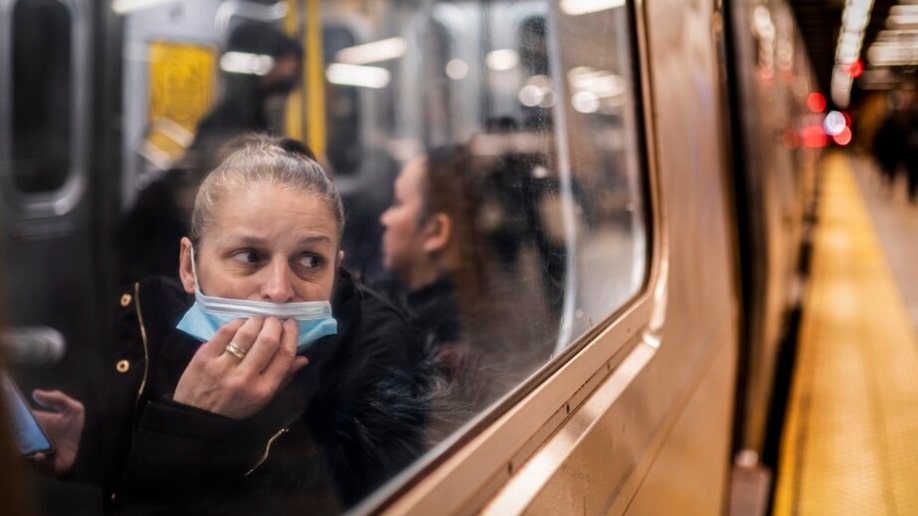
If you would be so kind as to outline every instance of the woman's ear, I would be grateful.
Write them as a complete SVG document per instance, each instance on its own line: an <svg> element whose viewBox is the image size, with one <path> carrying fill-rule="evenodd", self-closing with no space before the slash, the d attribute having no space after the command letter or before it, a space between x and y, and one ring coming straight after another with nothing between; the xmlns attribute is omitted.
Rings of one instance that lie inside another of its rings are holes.
<svg viewBox="0 0 918 516"><path fill-rule="evenodd" d="M446 248L452 237L452 225L450 217L443 213L436 213L427 223L427 227L423 247L424 251L430 253L440 252Z"/></svg>
<svg viewBox="0 0 918 516"><path fill-rule="evenodd" d="M186 237L182 237L180 243L179 271L180 279L186 293L191 294L195 293L195 279L192 267L192 257L191 253L192 245L191 241Z"/></svg>

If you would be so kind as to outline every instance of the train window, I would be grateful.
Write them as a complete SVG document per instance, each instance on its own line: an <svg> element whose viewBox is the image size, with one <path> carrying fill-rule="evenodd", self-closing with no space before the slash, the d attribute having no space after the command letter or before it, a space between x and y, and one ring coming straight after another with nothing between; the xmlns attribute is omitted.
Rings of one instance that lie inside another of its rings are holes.
<svg viewBox="0 0 918 516"><path fill-rule="evenodd" d="M612 7L583 17L563 10L576 2L482 0L259 2L213 0L139 7L124 16L123 122L125 214L118 223L119 283L153 275L178 276L177 255L201 179L227 154L226 143L245 133L291 131L310 143L341 194L347 217L342 238L343 267L387 300L384 304L368 293L355 303L385 305L366 316L350 305L341 320L342 335L308 350L310 363L303 376L310 399L291 429L265 435L265 456L239 485L259 490L262 482L291 490L314 480L309 489L335 488L335 505L347 509L404 468L469 426L497 416L580 350L590 334L605 326L639 293L647 276L649 229L630 23L624 7ZM67 78L44 68L67 70L67 30L42 29L16 32L17 44L26 45L32 32L40 33L39 58L17 60L14 93L29 99L16 127L18 156L17 185L35 191L59 185L65 176L40 176L58 158L28 145L69 137ZM153 147L163 159L143 186L130 162ZM413 325L383 333L349 331L379 314ZM135 399L155 400L176 388L153 376ZM54 24L67 20L52 0L27 4L45 7ZM378 357L357 355L380 342L390 346L379 355L393 363L373 363ZM335 288L350 288L341 280L330 289L335 310L343 309ZM603 46L585 43L580 34L603 34ZM233 256L256 259L260 249L235 250ZM282 476L285 467L303 476L292 483ZM271 405L266 416L288 419L277 406ZM137 364L116 373L132 375L144 370ZM297 446L307 437L316 441L306 450ZM139 290L120 298L126 308ZM225 346L236 359L246 353ZM374 342L345 342L362 336ZM38 70L27 60L46 64Z"/></svg>
<svg viewBox="0 0 918 516"><path fill-rule="evenodd" d="M322 5L331 20L351 19L366 30L352 40L326 30L325 43L342 42L324 52L332 99L346 92L361 100L360 117L336 118L338 100L329 102L330 153L338 140L353 156L373 156L347 168L354 171L338 179L349 217L344 239L347 266L407 311L423 338L426 353L449 388L428 435L435 443L518 386L567 347L609 319L639 293L647 273L648 236L644 179L638 137L636 81L628 16L622 7L581 16L560 11L552 26L549 2L477 2L437 1L426 7L395 7L385 2L368 2L358 13L346 4L326 0ZM584 26L609 35L609 44L601 48L581 43ZM348 132L364 138L343 139ZM332 165L344 158L331 156Z"/></svg>
<svg viewBox="0 0 918 516"><path fill-rule="evenodd" d="M73 140L71 115L73 110L72 58L72 19L68 8L58 0L20 0L14 4L12 15L12 109L11 144L13 164L12 177L16 188L23 193L53 192L61 188L69 176L72 165Z"/></svg>

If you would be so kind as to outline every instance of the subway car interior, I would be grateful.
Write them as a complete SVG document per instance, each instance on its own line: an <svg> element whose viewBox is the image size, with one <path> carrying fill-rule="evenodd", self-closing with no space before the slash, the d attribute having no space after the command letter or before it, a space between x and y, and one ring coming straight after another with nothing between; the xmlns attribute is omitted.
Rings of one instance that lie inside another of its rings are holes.
<svg viewBox="0 0 918 516"><path fill-rule="evenodd" d="M918 292L918 2L907 0L0 0L0 373L2 386L0 488L7 514L599 514L660 515L909 514L918 511L912 481L918 470Z"/></svg>

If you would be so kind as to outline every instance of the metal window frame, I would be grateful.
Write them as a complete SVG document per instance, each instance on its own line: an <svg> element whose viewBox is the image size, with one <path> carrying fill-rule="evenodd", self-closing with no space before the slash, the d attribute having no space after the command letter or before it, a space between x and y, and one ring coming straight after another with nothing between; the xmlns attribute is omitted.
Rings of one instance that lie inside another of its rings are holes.
<svg viewBox="0 0 918 516"><path fill-rule="evenodd" d="M70 129L69 170L65 181L58 189L48 192L31 193L23 192L17 187L13 176L12 147L12 73L0 74L0 179L3 183L6 201L14 213L27 219L67 215L78 205L86 188L87 180L86 166L88 154L89 132L87 128L91 99L89 93L91 66L88 58L89 48L90 21L83 0L53 0L67 9L71 19L71 40L70 71L72 80ZM11 71L12 63L13 11L18 4L29 0L0 0L0 47L0 70Z"/></svg>

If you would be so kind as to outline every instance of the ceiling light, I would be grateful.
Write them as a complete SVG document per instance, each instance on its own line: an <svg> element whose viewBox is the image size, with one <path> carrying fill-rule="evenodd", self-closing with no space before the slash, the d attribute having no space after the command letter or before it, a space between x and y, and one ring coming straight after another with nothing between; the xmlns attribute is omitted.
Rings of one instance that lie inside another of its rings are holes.
<svg viewBox="0 0 918 516"><path fill-rule="evenodd" d="M328 81L334 84L372 88L377 89L382 88L388 85L391 77L389 71L383 68L368 66L339 63L331 63L326 70L326 77Z"/></svg>
<svg viewBox="0 0 918 516"><path fill-rule="evenodd" d="M116 14L123 15L132 12L175 2L178 0L112 0L112 9Z"/></svg>
<svg viewBox="0 0 918 516"><path fill-rule="evenodd" d="M562 0L560 4L561 10L566 14L574 16L611 9L625 5L625 0Z"/></svg>
<svg viewBox="0 0 918 516"><path fill-rule="evenodd" d="M221 57L219 63L220 67L224 72L264 76L270 71L274 64L274 60L272 56L240 52L226 52Z"/></svg>
<svg viewBox="0 0 918 516"><path fill-rule="evenodd" d="M360 65L400 58L405 54L407 47L406 41L402 38L398 37L394 37L342 49L337 53L335 57L337 61L349 64Z"/></svg>
<svg viewBox="0 0 918 516"><path fill-rule="evenodd" d="M519 55L515 50L509 49L498 49L488 53L486 57L486 62L489 68L495 71L506 71L515 68L519 62Z"/></svg>

